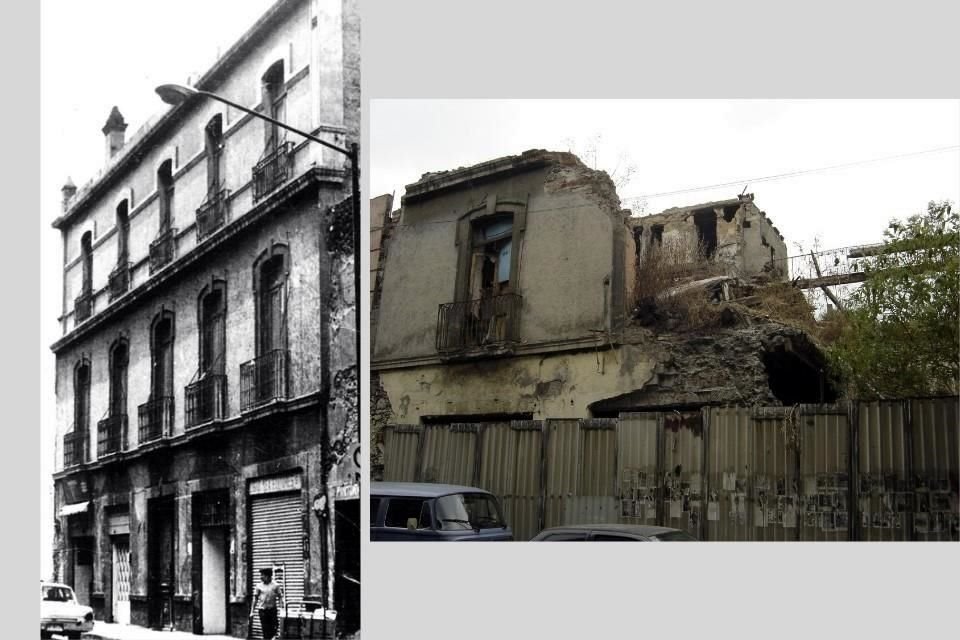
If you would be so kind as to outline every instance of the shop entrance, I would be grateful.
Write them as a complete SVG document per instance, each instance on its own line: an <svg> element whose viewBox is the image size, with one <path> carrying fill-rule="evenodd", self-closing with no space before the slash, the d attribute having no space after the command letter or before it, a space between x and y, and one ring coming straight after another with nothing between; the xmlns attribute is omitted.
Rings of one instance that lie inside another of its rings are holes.
<svg viewBox="0 0 960 640"><path fill-rule="evenodd" d="M117 536L112 539L112 554L113 562L112 566L113 582L112 586L113 604L113 621L120 624L130 624L130 552L128 536Z"/></svg>
<svg viewBox="0 0 960 640"><path fill-rule="evenodd" d="M360 500L338 500L335 504L336 523L335 527L335 582L334 586L335 608L338 613L338 635L355 633L360 627L360 527Z"/></svg>
<svg viewBox="0 0 960 640"><path fill-rule="evenodd" d="M201 560L202 564L201 596L202 604L202 629L204 634L222 634L226 632L227 573L227 530L217 527L209 527L202 530Z"/></svg>
<svg viewBox="0 0 960 640"><path fill-rule="evenodd" d="M174 579L175 543L175 534L176 528L174 498L170 497L151 500L148 504L148 623L152 628L170 627L172 623Z"/></svg>

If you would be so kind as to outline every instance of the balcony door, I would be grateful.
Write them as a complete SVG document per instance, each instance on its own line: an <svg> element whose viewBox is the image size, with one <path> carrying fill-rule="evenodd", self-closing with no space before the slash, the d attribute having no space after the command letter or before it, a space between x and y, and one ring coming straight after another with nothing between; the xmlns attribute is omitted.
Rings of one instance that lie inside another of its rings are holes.
<svg viewBox="0 0 960 640"><path fill-rule="evenodd" d="M153 334L153 373L151 383L151 401L157 401L174 395L173 384L174 365L173 360L173 321L171 317L161 317L155 324Z"/></svg>

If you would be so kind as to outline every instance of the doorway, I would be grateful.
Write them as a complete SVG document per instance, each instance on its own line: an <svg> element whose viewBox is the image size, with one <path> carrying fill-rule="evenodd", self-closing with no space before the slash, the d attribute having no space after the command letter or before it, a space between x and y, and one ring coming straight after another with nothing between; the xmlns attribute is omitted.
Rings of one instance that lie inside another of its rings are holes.
<svg viewBox="0 0 960 640"><path fill-rule="evenodd" d="M227 531L219 527L203 528L201 535L201 593L202 633L207 634L222 634L226 632L227 620L226 604L227 600Z"/></svg>
<svg viewBox="0 0 960 640"><path fill-rule="evenodd" d="M359 500L338 500L335 504L336 523L335 558L335 581L334 585L335 609L338 613L338 635L351 634L360 628L360 515Z"/></svg>
<svg viewBox="0 0 960 640"><path fill-rule="evenodd" d="M148 624L154 628L168 627L172 624L174 564L175 559L174 546L176 529L174 499L170 497L151 500L148 508Z"/></svg>
<svg viewBox="0 0 960 640"><path fill-rule="evenodd" d="M112 567L113 581L112 589L113 601L113 618L115 623L126 625L130 624L130 553L128 536L117 536L112 539L112 551L113 563Z"/></svg>

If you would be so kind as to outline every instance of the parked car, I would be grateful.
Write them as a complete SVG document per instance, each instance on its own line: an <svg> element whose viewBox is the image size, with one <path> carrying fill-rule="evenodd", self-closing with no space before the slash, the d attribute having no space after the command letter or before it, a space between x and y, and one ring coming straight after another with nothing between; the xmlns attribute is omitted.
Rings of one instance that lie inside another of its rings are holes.
<svg viewBox="0 0 960 640"><path fill-rule="evenodd" d="M664 527L645 525L611 524L586 524L561 526L544 529L531 540L534 541L650 541L654 542L697 541L697 538L682 530Z"/></svg>
<svg viewBox="0 0 960 640"><path fill-rule="evenodd" d="M371 540L442 541L496 541L513 539L512 531L504 519L499 499L493 493L474 487L430 483L372 482L370 491L371 499L370 519L371 527Z"/></svg>
<svg viewBox="0 0 960 640"><path fill-rule="evenodd" d="M40 628L41 638L51 638L54 633L65 635L70 638L80 638L83 632L92 631L94 622L93 610L88 606L79 604L72 588L66 585L41 581L41 604L40 611L41 615Z"/></svg>

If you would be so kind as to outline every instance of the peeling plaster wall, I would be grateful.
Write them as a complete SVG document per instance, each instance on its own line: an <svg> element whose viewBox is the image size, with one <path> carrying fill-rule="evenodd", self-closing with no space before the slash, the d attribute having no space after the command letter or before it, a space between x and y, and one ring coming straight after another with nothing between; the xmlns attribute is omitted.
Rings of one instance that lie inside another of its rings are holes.
<svg viewBox="0 0 960 640"><path fill-rule="evenodd" d="M655 362L645 347L627 346L617 349L480 361L472 363L420 367L416 369L383 372L380 377L392 408L391 421L395 423L417 423L423 416L532 413L534 419L557 418L577 418L589 415L587 407L594 401L628 392L642 387L652 379Z"/></svg>
<svg viewBox="0 0 960 640"><path fill-rule="evenodd" d="M548 343L592 337L591 330L605 328L610 294L606 280L612 281L615 230L625 222L613 184L605 173L588 169L571 154L535 151L451 172L425 175L418 184L408 185L400 219L391 236L383 273L383 282L376 328L374 362L435 358L438 306L454 301L458 262L457 220L491 198L526 201L526 228L518 247L518 293L523 297L519 334L522 344ZM577 305L570 304L570 292L577 292ZM411 189L425 184L417 193L411 200Z"/></svg>

